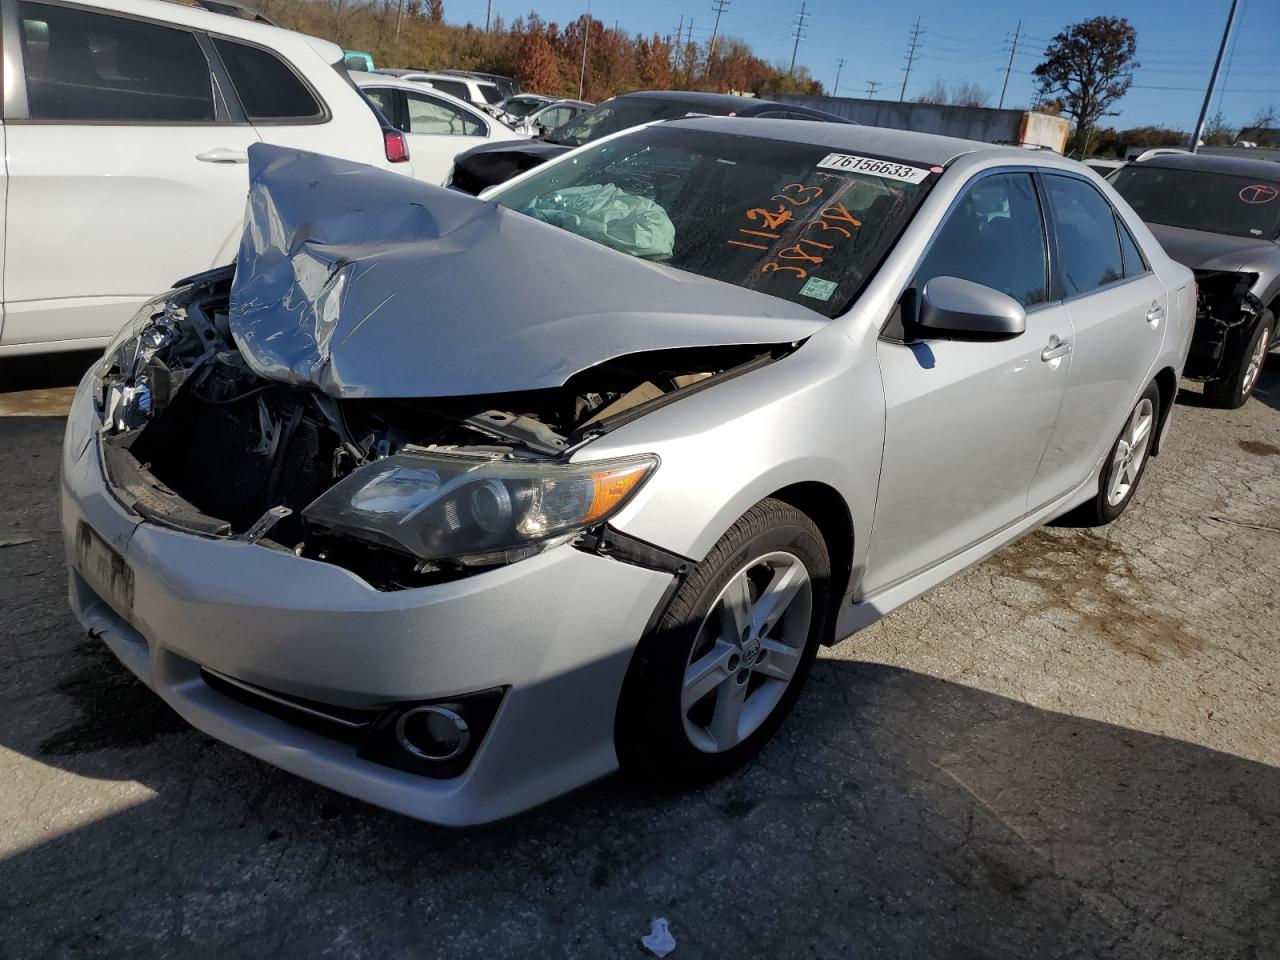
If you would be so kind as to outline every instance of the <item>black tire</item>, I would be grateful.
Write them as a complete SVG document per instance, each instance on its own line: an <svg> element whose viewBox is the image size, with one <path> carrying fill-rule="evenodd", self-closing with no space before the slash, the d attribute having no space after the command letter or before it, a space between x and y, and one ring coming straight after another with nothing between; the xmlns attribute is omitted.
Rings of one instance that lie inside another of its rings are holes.
<svg viewBox="0 0 1280 960"><path fill-rule="evenodd" d="M828 622L830 587L830 561L825 541L813 520L790 504L771 498L760 502L739 519L680 586L656 629L643 639L634 655L620 699L615 739L623 771L651 786L686 786L706 782L727 774L755 755L778 729L798 697L809 672ZM776 551L788 552L804 564L813 591L809 627L799 663L776 706L756 730L731 749L713 753L697 748L686 733L681 701L685 673L702 623L729 582L754 560Z"/></svg>
<svg viewBox="0 0 1280 960"><path fill-rule="evenodd" d="M1220 377L1205 384L1204 397L1215 406L1226 409L1236 409L1244 405L1256 384L1258 377L1246 383L1247 371L1260 343L1265 340L1267 345L1262 349L1262 360L1264 364L1271 337L1275 327L1275 318L1269 310L1264 311L1255 325L1251 335L1247 337L1241 336L1228 342L1226 355L1222 359L1222 373Z"/></svg>
<svg viewBox="0 0 1280 960"><path fill-rule="evenodd" d="M1117 519L1125 510L1136 492L1150 460L1150 454L1161 419L1161 397L1159 387L1153 382L1145 390L1126 419L1125 424L1109 451L1100 475L1098 489L1094 498L1071 511L1061 519L1062 525L1091 527L1105 525ZM1122 499L1113 505L1109 499L1109 484L1112 474L1112 466L1133 414L1144 402L1150 402L1154 411L1151 433L1136 475Z"/></svg>

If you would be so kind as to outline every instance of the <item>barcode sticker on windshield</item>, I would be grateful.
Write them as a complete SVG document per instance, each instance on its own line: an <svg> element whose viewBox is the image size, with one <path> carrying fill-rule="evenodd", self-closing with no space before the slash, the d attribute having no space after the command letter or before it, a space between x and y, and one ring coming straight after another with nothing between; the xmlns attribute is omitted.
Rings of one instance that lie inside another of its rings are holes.
<svg viewBox="0 0 1280 960"><path fill-rule="evenodd" d="M818 168L847 172L863 173L917 184L922 182L929 174L929 170L891 161L838 153L830 153L816 164Z"/></svg>

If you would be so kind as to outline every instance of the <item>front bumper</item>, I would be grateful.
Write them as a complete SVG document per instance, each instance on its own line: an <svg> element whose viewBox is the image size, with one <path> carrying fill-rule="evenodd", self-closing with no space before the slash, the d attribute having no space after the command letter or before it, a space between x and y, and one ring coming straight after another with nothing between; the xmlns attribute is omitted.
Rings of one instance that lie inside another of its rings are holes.
<svg viewBox="0 0 1280 960"><path fill-rule="evenodd" d="M446 584L381 593L340 567L250 543L200 537L139 521L112 496L103 477L93 399L83 385L72 407L63 453L62 522L69 566L71 606L83 625L103 639L122 662L196 728L268 762L339 791L423 820L460 827L514 814L614 771L613 723L630 656L672 576L561 546L527 560ZM354 747L271 715L218 692L201 678L201 667L291 697L352 709L372 709L400 702L447 698L496 687L507 689L495 718L467 770L452 779L435 780L360 758ZM86 563L75 541L82 522L121 556L131 572L131 596L122 596L97 565Z"/></svg>

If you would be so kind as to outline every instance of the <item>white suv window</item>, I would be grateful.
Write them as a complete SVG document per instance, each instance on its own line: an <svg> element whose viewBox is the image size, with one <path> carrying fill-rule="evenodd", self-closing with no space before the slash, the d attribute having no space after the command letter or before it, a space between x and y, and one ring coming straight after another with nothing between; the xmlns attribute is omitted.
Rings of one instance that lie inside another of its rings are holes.
<svg viewBox="0 0 1280 960"><path fill-rule="evenodd" d="M109 15L41 3L19 2L18 7L30 117L41 120L116 122L214 122L215 108L209 65L196 37L190 31Z"/></svg>
<svg viewBox="0 0 1280 960"><path fill-rule="evenodd" d="M270 52L257 47L223 38L214 38L213 42L226 68L248 118L255 123L307 120L323 118L323 110L308 88L287 64Z"/></svg>

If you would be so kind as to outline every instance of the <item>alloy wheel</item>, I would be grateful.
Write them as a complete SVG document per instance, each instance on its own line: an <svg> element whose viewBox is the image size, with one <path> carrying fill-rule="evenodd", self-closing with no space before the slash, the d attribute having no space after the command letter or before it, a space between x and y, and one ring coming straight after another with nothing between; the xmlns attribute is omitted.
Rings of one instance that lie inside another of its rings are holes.
<svg viewBox="0 0 1280 960"><path fill-rule="evenodd" d="M1124 501L1137 481L1147 454L1154 422L1154 406L1149 398L1143 397L1134 409L1117 443L1110 467L1107 484L1107 503L1114 508Z"/></svg>
<svg viewBox="0 0 1280 960"><path fill-rule="evenodd" d="M714 601L698 629L685 672L680 703L685 731L691 744L705 753L720 753L735 747L757 730L778 705L802 661L813 614L813 587L805 564L790 552L774 551L751 561L734 574Z"/></svg>
<svg viewBox="0 0 1280 960"><path fill-rule="evenodd" d="M1246 368L1242 382L1241 395L1247 397L1252 389L1262 369L1270 344L1270 329L1264 325Z"/></svg>

